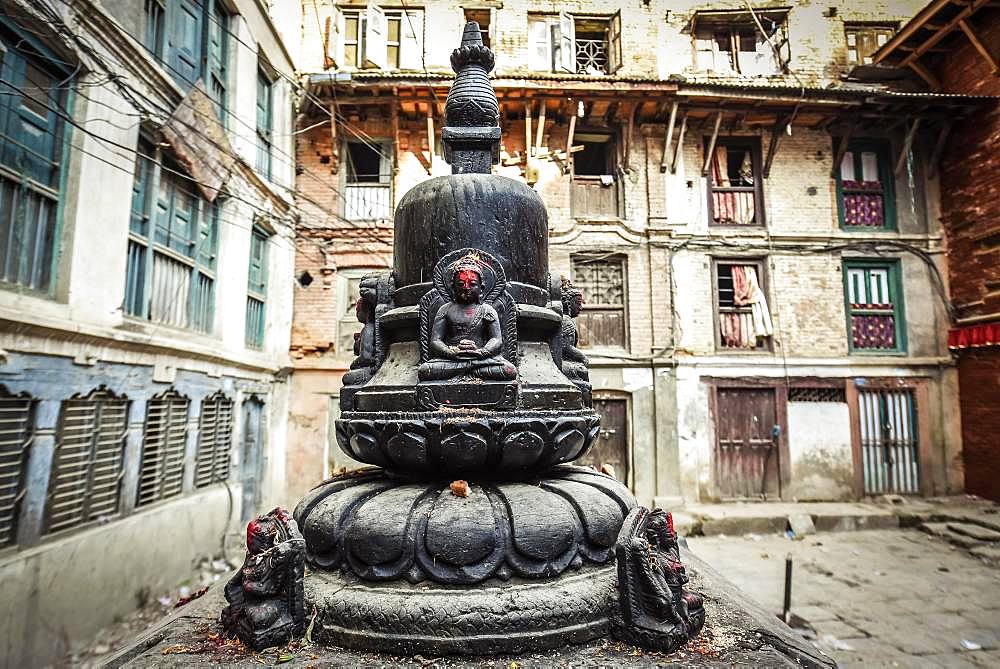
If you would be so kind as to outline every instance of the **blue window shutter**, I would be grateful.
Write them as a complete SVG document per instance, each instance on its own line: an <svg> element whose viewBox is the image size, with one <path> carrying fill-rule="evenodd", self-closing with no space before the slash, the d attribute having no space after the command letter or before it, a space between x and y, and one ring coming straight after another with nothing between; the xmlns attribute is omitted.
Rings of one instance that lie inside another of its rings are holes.
<svg viewBox="0 0 1000 669"><path fill-rule="evenodd" d="M197 3L187 0L176 0L170 7L172 16L169 40L169 66L174 70L174 74L182 79L182 85L192 86L197 80L201 72L202 42L202 10Z"/></svg>

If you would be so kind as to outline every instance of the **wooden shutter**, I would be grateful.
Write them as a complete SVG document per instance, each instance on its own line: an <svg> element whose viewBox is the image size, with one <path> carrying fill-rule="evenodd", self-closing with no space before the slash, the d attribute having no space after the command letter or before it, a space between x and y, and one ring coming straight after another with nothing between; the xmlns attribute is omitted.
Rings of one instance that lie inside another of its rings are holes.
<svg viewBox="0 0 1000 669"><path fill-rule="evenodd" d="M202 23L202 10L198 3L187 0L178 0L173 9L172 29L168 32L169 48L169 65L174 76L180 78L185 90L198 80L201 69Z"/></svg>
<svg viewBox="0 0 1000 669"><path fill-rule="evenodd" d="M572 15L562 11L559 16L558 31L558 54L555 70L570 73L576 73L575 23Z"/></svg>
<svg viewBox="0 0 1000 669"><path fill-rule="evenodd" d="M423 70L423 34L424 30L423 21L423 12L418 10L407 10L401 14L400 23L400 69L407 70Z"/></svg>
<svg viewBox="0 0 1000 669"><path fill-rule="evenodd" d="M178 495L182 492L184 469L184 459L187 437L187 420L189 400L172 390L149 400L142 449L137 505L143 505Z"/></svg>
<svg viewBox="0 0 1000 669"><path fill-rule="evenodd" d="M551 33L550 26L545 17L534 16L529 18L528 28L529 32L529 69L538 72L549 72L553 67L553 46L550 42Z"/></svg>
<svg viewBox="0 0 1000 669"><path fill-rule="evenodd" d="M53 532L116 515L119 509L119 498L128 414L127 398L115 396L107 390L99 389L84 397L77 396L62 403L57 439L49 485L46 532Z"/></svg>
<svg viewBox="0 0 1000 669"><path fill-rule="evenodd" d="M0 389L0 549L16 542L16 533L20 502L24 488L27 458L31 437L34 401L26 395L11 395Z"/></svg>
<svg viewBox="0 0 1000 669"><path fill-rule="evenodd" d="M621 15L619 9L611 18L609 22L608 43L608 73L613 74L622 67L623 61L621 33Z"/></svg>
<svg viewBox="0 0 1000 669"><path fill-rule="evenodd" d="M233 412L233 402L220 392L203 400L199 422L198 448L196 462L195 486L202 487L228 479L230 462L230 449L232 434Z"/></svg>
<svg viewBox="0 0 1000 669"><path fill-rule="evenodd" d="M387 32L386 17L384 11L374 4L369 4L366 11L366 16L364 58L364 65L370 67L385 68L387 63L386 54L386 40Z"/></svg>

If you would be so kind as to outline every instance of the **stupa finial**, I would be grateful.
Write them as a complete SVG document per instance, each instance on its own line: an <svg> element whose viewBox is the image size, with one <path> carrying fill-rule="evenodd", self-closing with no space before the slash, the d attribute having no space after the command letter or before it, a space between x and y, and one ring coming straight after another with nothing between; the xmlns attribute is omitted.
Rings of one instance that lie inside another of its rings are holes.
<svg viewBox="0 0 1000 669"><path fill-rule="evenodd" d="M456 75L445 105L445 126L442 132L445 158L452 166L452 174L473 173L490 173L493 165L499 162L500 129L499 124L499 104L488 74L493 69L495 61L493 52L483 44L480 27L477 22L471 21L465 25L460 46L451 54L451 63Z"/></svg>

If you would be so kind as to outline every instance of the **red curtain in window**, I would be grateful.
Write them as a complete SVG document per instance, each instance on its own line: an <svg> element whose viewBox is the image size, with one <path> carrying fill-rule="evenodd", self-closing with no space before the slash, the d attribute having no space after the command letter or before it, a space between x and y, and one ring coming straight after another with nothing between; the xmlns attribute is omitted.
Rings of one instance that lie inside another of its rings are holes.
<svg viewBox="0 0 1000 669"><path fill-rule="evenodd" d="M858 349L892 349L896 348L895 331L895 320L894 315L854 315L852 319L852 335L854 347ZM851 305L856 308L869 306L871 305Z"/></svg>
<svg viewBox="0 0 1000 669"><path fill-rule="evenodd" d="M882 186L881 182L853 181L842 181L844 216L845 226L884 227L885 222Z"/></svg>

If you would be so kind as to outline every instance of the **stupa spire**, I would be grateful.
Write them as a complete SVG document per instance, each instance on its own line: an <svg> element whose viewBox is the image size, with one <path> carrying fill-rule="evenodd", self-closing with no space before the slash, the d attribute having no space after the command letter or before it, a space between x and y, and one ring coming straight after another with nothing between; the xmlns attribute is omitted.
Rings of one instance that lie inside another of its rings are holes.
<svg viewBox="0 0 1000 669"><path fill-rule="evenodd" d="M451 54L451 61L456 77L448 95L445 107L445 126L442 132L445 160L451 164L453 174L474 173L490 173L493 165L499 162L500 129L499 124L499 104L488 74L493 69L495 61L493 52L483 44L480 28L477 22L471 21L465 25L460 46Z"/></svg>

